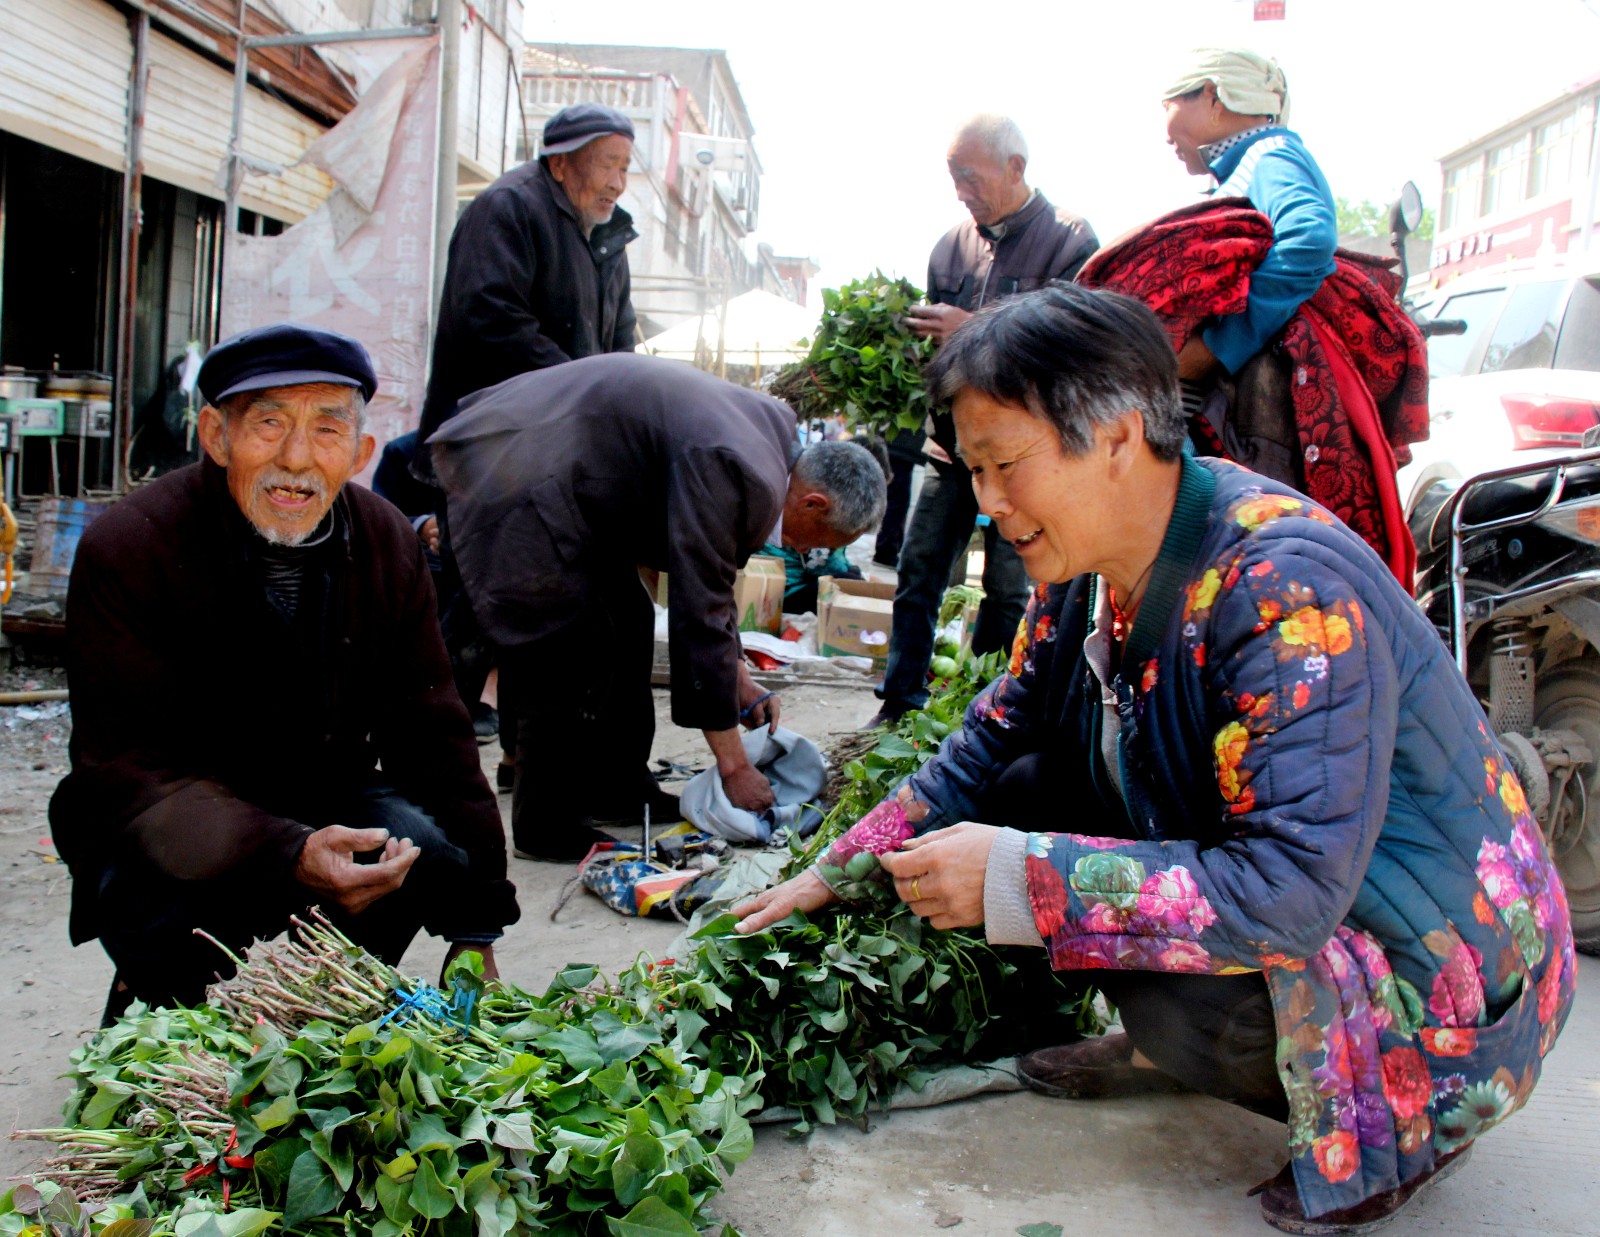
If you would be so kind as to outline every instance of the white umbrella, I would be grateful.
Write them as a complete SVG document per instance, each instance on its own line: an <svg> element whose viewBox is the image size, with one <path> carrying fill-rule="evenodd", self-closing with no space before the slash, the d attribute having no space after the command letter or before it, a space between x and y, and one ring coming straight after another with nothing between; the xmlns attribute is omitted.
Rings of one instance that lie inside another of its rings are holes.
<svg viewBox="0 0 1600 1237"><path fill-rule="evenodd" d="M637 352L694 362L698 355L716 360L720 338L725 364L762 367L784 364L807 353L801 342L813 334L820 320L814 311L758 288L728 301L725 316L720 307L685 321L637 345Z"/></svg>

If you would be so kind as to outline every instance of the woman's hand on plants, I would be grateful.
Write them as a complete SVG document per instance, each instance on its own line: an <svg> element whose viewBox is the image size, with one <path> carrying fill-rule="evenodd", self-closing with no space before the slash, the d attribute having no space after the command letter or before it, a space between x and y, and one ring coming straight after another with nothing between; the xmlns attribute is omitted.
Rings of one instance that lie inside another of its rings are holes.
<svg viewBox="0 0 1600 1237"><path fill-rule="evenodd" d="M965 822L905 841L900 852L879 855L880 864L894 877L895 890L916 915L927 919L933 928L946 929L978 926L984 922L984 886L989 854L999 830L996 826Z"/></svg>
<svg viewBox="0 0 1600 1237"><path fill-rule="evenodd" d="M441 970L440 988L446 988L445 975L453 961L462 954L468 952L477 952L482 959L483 969L480 977L485 981L497 981L500 977L492 944L467 942L452 942L447 952Z"/></svg>
<svg viewBox="0 0 1600 1237"><path fill-rule="evenodd" d="M733 908L731 913L740 920L736 930L742 934L761 931L786 918L796 910L811 913L837 901L837 895L813 872L809 870L762 893L755 898Z"/></svg>

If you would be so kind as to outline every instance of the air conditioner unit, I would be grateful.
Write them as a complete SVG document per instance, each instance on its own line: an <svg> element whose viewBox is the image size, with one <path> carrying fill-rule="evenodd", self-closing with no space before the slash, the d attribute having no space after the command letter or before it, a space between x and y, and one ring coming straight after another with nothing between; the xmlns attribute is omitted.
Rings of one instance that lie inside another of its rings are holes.
<svg viewBox="0 0 1600 1237"><path fill-rule="evenodd" d="M753 170L755 165L752 149L747 139L714 136L689 132L680 134L680 148L683 160L712 171L739 172Z"/></svg>

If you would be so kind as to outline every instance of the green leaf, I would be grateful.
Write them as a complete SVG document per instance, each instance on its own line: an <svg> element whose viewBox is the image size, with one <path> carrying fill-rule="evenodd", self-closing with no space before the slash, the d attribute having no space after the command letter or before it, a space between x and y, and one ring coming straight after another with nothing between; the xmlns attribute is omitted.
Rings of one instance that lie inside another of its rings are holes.
<svg viewBox="0 0 1600 1237"><path fill-rule="evenodd" d="M269 1132L288 1123L300 1112L299 1107L291 1093L279 1096L253 1115L253 1119L259 1129Z"/></svg>
<svg viewBox="0 0 1600 1237"><path fill-rule="evenodd" d="M626 1206L639 1200L651 1181L666 1168L666 1156L659 1138L647 1133L632 1133L624 1141L623 1147L612 1166L612 1187L618 1201Z"/></svg>
<svg viewBox="0 0 1600 1237"><path fill-rule="evenodd" d="M428 1219L440 1219L455 1210L455 1198L440 1179L431 1159L423 1157L411 1185L409 1201L417 1213Z"/></svg>
<svg viewBox="0 0 1600 1237"><path fill-rule="evenodd" d="M568 1025L538 1037L534 1042L540 1049L559 1055L575 1070L598 1069L606 1063L595 1036L580 1026Z"/></svg>
<svg viewBox="0 0 1600 1237"><path fill-rule="evenodd" d="M132 1092L132 1088L122 1083L112 1081L99 1085L79 1116L78 1123L89 1130L103 1130L110 1126L118 1110Z"/></svg>
<svg viewBox="0 0 1600 1237"><path fill-rule="evenodd" d="M1045 1222L1018 1227L1015 1231L1020 1237L1062 1237L1064 1229L1061 1225Z"/></svg>
<svg viewBox="0 0 1600 1237"><path fill-rule="evenodd" d="M541 1149L533 1129L530 1114L525 1111L518 1111L499 1118L493 1123L492 1141L497 1145L509 1148L536 1151Z"/></svg>
<svg viewBox="0 0 1600 1237"><path fill-rule="evenodd" d="M98 1237L147 1237L155 1227L156 1220L149 1219L121 1218L113 1221L100 1230Z"/></svg>
<svg viewBox="0 0 1600 1237"><path fill-rule="evenodd" d="M416 1157L409 1152L402 1152L402 1154L386 1162L379 1161L380 1171L391 1180L398 1181L412 1174L417 1170L418 1164Z"/></svg>
<svg viewBox="0 0 1600 1237"><path fill-rule="evenodd" d="M382 1068L412 1049L412 1040L405 1035L395 1034L371 1059L371 1064L376 1068Z"/></svg>
<svg viewBox="0 0 1600 1237"><path fill-rule="evenodd" d="M699 1237L698 1231L693 1224L658 1198L648 1197L639 1202L624 1218L607 1217L607 1224L611 1237Z"/></svg>
<svg viewBox="0 0 1600 1237"><path fill-rule="evenodd" d="M307 1220L330 1214L342 1201L345 1191L340 1188L331 1171L313 1149L307 1148L295 1161L290 1173L283 1219L286 1228L292 1228Z"/></svg>
<svg viewBox="0 0 1600 1237"><path fill-rule="evenodd" d="M195 1213L178 1219L175 1228L177 1237L254 1237L271 1229L280 1218L279 1213L257 1208L246 1208L223 1213Z"/></svg>
<svg viewBox="0 0 1600 1237"><path fill-rule="evenodd" d="M448 1129L438 1115L430 1112L412 1117L406 1144L407 1149L418 1155L436 1149L454 1150L462 1145L462 1138Z"/></svg>
<svg viewBox="0 0 1600 1237"><path fill-rule="evenodd" d="M402 1182L388 1176L381 1176L376 1179L376 1193L379 1205L387 1219L397 1225L406 1225L417 1213L410 1200L411 1186L409 1182Z"/></svg>

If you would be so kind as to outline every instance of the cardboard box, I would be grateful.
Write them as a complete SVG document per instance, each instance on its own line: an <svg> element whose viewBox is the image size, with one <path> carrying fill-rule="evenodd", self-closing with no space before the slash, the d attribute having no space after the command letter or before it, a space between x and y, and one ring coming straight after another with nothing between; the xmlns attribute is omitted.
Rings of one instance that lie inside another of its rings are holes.
<svg viewBox="0 0 1600 1237"><path fill-rule="evenodd" d="M824 576L819 579L818 600L818 647L823 656L866 656L881 666L887 661L892 620L894 584L846 579Z"/></svg>
<svg viewBox="0 0 1600 1237"><path fill-rule="evenodd" d="M763 631L776 635L781 631L782 604L786 585L785 561L777 556L754 555L736 576L734 594L738 630ZM669 607L669 576L659 572L654 596L658 605Z"/></svg>
<svg viewBox="0 0 1600 1237"><path fill-rule="evenodd" d="M742 631L764 631L776 635L780 632L783 601L786 584L785 560L776 556L756 555L750 558L745 568L737 573L734 595L738 627Z"/></svg>

